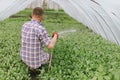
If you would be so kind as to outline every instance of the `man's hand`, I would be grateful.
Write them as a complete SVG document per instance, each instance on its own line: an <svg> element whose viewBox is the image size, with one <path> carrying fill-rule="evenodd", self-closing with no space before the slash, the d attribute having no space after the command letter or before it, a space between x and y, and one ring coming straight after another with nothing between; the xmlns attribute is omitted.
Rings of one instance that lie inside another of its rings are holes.
<svg viewBox="0 0 120 80"><path fill-rule="evenodd" d="M56 32L54 32L52 36L52 38L50 44L48 46L49 49L53 49L55 44L56 44L57 39L59 38L59 34Z"/></svg>
<svg viewBox="0 0 120 80"><path fill-rule="evenodd" d="M58 32L54 32L52 35L52 37L56 36L58 40L59 36Z"/></svg>

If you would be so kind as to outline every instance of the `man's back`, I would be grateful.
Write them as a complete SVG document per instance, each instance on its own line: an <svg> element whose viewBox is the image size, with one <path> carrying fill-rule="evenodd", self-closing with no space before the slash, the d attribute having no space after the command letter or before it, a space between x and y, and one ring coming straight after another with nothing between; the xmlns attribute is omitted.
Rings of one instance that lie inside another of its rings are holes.
<svg viewBox="0 0 120 80"><path fill-rule="evenodd" d="M22 44L20 54L22 60L29 68L28 67L29 71L29 72L31 79L32 80L37 80L38 72L40 72L36 69L41 68L41 65L47 64L49 61L49 54L45 52L44 51L44 46L45 46L49 49L53 49L59 36L57 32L53 33L53 35L51 41L46 30L42 25L41 23L44 18L44 12L42 8L38 7L37 7L33 9L32 14L32 19L31 21L24 24L22 30L22 42L21 40Z"/></svg>
<svg viewBox="0 0 120 80"><path fill-rule="evenodd" d="M48 34L47 32L40 22L34 21L36 20L31 20L31 21L24 24L22 30L22 41L21 56L23 61L29 66L33 68L37 68L41 66L41 61L42 61L41 57L42 59L41 54L42 54L44 53L43 48L43 47L46 43L46 46L50 41L49 36L48 38Z"/></svg>

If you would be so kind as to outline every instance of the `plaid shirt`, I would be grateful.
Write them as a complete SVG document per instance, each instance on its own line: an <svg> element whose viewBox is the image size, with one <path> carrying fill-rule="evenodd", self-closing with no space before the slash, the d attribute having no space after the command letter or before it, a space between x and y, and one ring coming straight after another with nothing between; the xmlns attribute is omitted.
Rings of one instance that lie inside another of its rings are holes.
<svg viewBox="0 0 120 80"><path fill-rule="evenodd" d="M48 34L46 30L42 25L40 22L33 20L31 20L31 21L24 24L22 30L22 43L21 52L20 54L22 59L24 63L30 67L35 69L40 67L41 65L42 64L46 64L44 63L48 62L49 58L49 54L45 53L44 50L44 46L47 46L50 42L50 37L49 39Z"/></svg>

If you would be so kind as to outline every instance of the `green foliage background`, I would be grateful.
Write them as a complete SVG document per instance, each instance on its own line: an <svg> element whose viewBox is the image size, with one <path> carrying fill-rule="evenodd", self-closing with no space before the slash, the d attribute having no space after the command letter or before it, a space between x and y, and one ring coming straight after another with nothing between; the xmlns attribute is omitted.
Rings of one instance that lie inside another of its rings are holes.
<svg viewBox="0 0 120 80"><path fill-rule="evenodd" d="M75 33L69 34L64 34L64 36L59 39L55 47L54 52L54 58L52 61L52 66L50 71L46 73L47 69L47 65L45 65L45 67L41 69L41 73L39 76L40 80L120 80L120 75L119 77L120 71L120 47L115 44L108 41L104 39L100 36L96 34L80 23L76 21L70 17L61 10L58 12L51 10L47 10L46 13L45 20L43 21L43 25L45 26L48 31L50 35L55 31L61 31L71 29L75 29L78 31ZM18 16L23 16L25 17L9 18L0 22L0 80L29 80L29 76L27 66L20 61L20 56L21 36L21 30L23 23L30 20L31 10L25 10L15 15Z"/></svg>

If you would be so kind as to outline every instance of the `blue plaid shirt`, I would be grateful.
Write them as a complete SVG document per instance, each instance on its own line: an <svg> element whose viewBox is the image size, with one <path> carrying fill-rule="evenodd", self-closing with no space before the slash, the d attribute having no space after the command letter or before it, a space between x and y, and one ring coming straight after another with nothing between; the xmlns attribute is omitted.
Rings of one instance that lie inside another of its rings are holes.
<svg viewBox="0 0 120 80"><path fill-rule="evenodd" d="M44 46L46 46L50 43L50 39L46 30L42 25L40 22L33 20L31 20L31 21L24 24L22 30L22 43L21 50L20 54L22 59L24 63L28 65L30 67L35 69L40 67L42 63L43 64L46 63L48 61L49 57L49 56L48 54L44 52Z"/></svg>

